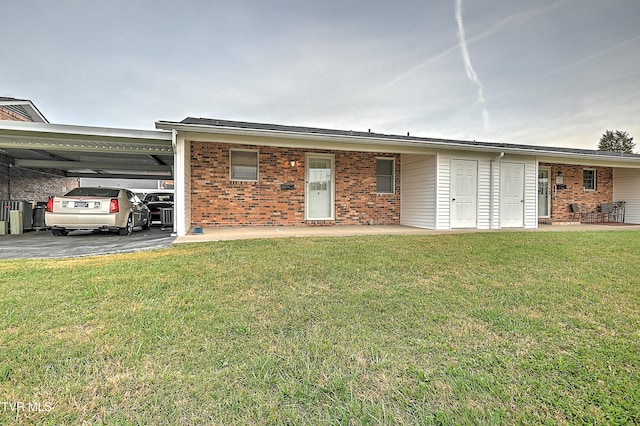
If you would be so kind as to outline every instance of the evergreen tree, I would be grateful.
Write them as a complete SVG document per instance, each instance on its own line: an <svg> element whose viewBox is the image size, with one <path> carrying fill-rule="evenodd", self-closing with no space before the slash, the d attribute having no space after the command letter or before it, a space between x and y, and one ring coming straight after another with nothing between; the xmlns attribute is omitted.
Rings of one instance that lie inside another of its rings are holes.
<svg viewBox="0 0 640 426"><path fill-rule="evenodd" d="M607 130L600 139L598 149L602 151L620 152L625 153L632 154L635 144L632 137L625 131L618 131L620 130L613 131Z"/></svg>

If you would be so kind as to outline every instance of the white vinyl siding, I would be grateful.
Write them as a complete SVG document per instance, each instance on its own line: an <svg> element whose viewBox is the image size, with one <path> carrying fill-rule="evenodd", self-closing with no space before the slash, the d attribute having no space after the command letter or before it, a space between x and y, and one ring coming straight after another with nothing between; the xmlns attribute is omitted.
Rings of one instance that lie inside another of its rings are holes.
<svg viewBox="0 0 640 426"><path fill-rule="evenodd" d="M451 199L450 195L451 185L451 154L439 153L436 158L437 172L436 177L437 199L437 208L436 229L450 229L450 223Z"/></svg>
<svg viewBox="0 0 640 426"><path fill-rule="evenodd" d="M500 161L495 159L495 156L492 162L490 159L489 166L490 171L489 176L490 182L492 182L493 186L489 188L489 207L488 211L489 217L489 229L500 229L500 193L501 165Z"/></svg>
<svg viewBox="0 0 640 426"><path fill-rule="evenodd" d="M625 222L628 223L640 224L640 169L614 168L613 173L613 201L626 201L625 212Z"/></svg>
<svg viewBox="0 0 640 426"><path fill-rule="evenodd" d="M432 155L403 155L401 159L401 213L400 224L407 226L411 226L429 229L435 229L436 225L436 157Z"/></svg>
<svg viewBox="0 0 640 426"><path fill-rule="evenodd" d="M538 171L537 162L534 157L518 157L518 161L525 161L525 170L524 215L524 228L529 229L536 229L538 226L538 208L537 204L538 194Z"/></svg>
<svg viewBox="0 0 640 426"><path fill-rule="evenodd" d="M437 198L436 229L451 229L451 163L452 159L473 160L478 161L477 204L477 229L500 229L500 199L501 161L525 163L524 204L524 228L537 228L537 164L535 158L529 156L507 155L501 159L497 159L499 153L485 154L461 153L453 151L442 151L436 155L437 170L436 175Z"/></svg>
<svg viewBox="0 0 640 426"><path fill-rule="evenodd" d="M491 168L490 159L485 157L478 158L478 180L477 195L478 199L477 204L478 208L477 219L477 229L490 229L491 215Z"/></svg>

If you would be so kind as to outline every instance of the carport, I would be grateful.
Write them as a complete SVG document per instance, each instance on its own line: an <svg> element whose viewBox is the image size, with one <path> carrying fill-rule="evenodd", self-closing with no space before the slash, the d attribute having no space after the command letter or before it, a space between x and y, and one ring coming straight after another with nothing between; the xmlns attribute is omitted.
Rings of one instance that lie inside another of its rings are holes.
<svg viewBox="0 0 640 426"><path fill-rule="evenodd" d="M174 147L172 133L167 131L125 129L55 124L35 122L0 121L0 154L9 159L6 176L0 176L9 190L4 190L10 200L23 201L12 194L12 188L17 186L18 173L12 173L12 170L38 170L42 178L41 187L46 187L46 182L57 177L66 178L96 178L151 179L166 180L173 179L174 161ZM49 194L44 192L38 197L46 199Z"/></svg>

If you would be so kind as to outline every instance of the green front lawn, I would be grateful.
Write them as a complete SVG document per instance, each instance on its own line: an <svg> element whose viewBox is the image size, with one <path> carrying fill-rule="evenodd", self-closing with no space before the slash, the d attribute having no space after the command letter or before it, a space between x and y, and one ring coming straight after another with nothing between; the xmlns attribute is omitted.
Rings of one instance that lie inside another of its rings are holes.
<svg viewBox="0 0 640 426"><path fill-rule="evenodd" d="M372 424L493 423L511 424L640 423L640 234L631 231L587 233L494 233L237 241L187 245L159 251L83 259L0 261L0 423L79 424L83 421L110 424Z"/></svg>

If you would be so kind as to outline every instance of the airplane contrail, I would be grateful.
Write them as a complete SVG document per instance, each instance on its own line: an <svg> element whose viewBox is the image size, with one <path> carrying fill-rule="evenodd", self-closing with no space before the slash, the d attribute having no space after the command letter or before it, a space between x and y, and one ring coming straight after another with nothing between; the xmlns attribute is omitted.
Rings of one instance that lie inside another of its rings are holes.
<svg viewBox="0 0 640 426"><path fill-rule="evenodd" d="M464 63L466 73L470 81L478 87L478 100L482 107L482 113L484 130L488 130L490 125L490 117L484 93L483 86L472 66L470 56L468 51L464 26L462 15L462 0L456 0L455 5L455 15L458 28L458 33L459 45Z"/></svg>
<svg viewBox="0 0 640 426"><path fill-rule="evenodd" d="M513 25L523 25L527 22L540 16L550 12L568 3L577 0L561 0L557 2L540 9L532 9L517 13L504 18L484 31L466 40L467 45L477 42L486 38ZM388 82L382 85L383 89L396 84L427 66L436 62L457 50L458 50L458 44L456 44L435 55L424 60L418 64L400 74L395 78Z"/></svg>

